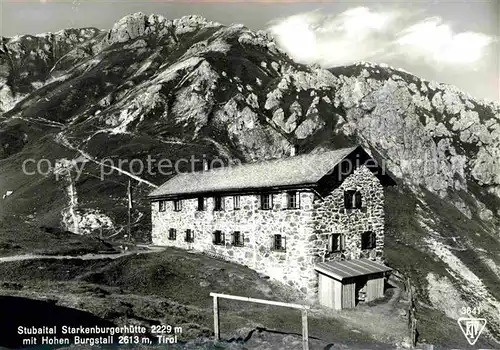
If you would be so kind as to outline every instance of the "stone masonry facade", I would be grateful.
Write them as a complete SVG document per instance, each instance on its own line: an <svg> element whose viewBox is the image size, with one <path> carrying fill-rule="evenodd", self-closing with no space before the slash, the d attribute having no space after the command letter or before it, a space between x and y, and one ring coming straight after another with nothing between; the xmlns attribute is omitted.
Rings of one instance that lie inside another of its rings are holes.
<svg viewBox="0 0 500 350"><path fill-rule="evenodd" d="M248 267L295 288L303 293L311 300L315 298L317 293L317 274L314 268L316 262L331 260L354 259L364 257L381 261L383 252L384 236L383 186L370 170L363 166L357 169L343 181L341 185L322 198L316 192L305 189L299 192L301 206L297 209L287 209L287 191L279 191L272 193L273 201L272 209L266 210L261 209L260 193L240 195L240 209L233 209L233 195L223 197L223 210L214 212L214 197L205 198L205 207L203 211L198 211L198 198L182 199L182 210L174 211L173 199L165 201L165 210L160 212L160 201L152 201L152 239L154 244L182 248L207 253ZM360 190L363 205L361 209L344 209L344 190ZM345 234L345 245L341 251L336 253L328 253L328 236L335 233ZM372 249L361 250L361 234L367 231L375 232L376 246ZM274 251L273 246L274 234L282 234L286 239L286 251ZM232 246L231 234L238 230L243 236L243 246ZM213 233L217 230L223 231L225 238L224 245L213 244ZM186 230L193 230L194 242L185 242ZM169 239L169 229L176 229L176 240Z"/></svg>

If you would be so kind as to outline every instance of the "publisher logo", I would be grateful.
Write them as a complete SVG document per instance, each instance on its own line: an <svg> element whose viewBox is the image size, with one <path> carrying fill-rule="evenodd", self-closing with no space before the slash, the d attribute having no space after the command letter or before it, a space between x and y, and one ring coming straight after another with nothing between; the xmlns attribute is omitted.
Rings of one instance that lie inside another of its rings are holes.
<svg viewBox="0 0 500 350"><path fill-rule="evenodd" d="M470 345L474 345L477 341L479 337L484 329L486 324L486 319L481 318L465 317L461 317L458 319L458 323L463 333Z"/></svg>

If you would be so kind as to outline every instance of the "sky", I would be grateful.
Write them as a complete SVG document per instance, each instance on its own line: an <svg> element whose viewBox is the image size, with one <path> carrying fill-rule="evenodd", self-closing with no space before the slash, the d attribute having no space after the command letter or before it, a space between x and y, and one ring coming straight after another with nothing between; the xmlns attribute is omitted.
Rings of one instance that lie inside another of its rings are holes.
<svg viewBox="0 0 500 350"><path fill-rule="evenodd" d="M224 24L241 23L254 30L264 29L271 32L280 46L298 62L310 64L316 63L326 68L361 61L384 63L397 68L401 68L423 78L455 85L472 96L500 102L500 0L456 0L452 1L424 0L349 1L239 0L154 0L150 1L50 0L36 1L0 0L1 36L53 32L70 27L96 27L102 29L110 29L114 23L127 14L138 12L161 14L170 19L192 14L196 14Z"/></svg>

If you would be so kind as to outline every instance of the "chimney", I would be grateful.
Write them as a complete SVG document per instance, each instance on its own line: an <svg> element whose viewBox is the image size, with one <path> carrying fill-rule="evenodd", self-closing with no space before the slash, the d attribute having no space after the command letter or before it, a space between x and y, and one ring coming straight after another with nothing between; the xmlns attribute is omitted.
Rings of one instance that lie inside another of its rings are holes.
<svg viewBox="0 0 500 350"><path fill-rule="evenodd" d="M296 155L296 146L292 145L290 151L290 156L292 156L292 157Z"/></svg>

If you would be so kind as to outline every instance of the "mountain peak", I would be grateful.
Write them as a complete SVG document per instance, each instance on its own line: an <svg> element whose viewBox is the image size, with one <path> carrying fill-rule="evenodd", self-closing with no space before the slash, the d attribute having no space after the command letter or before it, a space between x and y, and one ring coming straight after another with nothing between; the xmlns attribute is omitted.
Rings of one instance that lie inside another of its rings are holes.
<svg viewBox="0 0 500 350"><path fill-rule="evenodd" d="M204 27L217 27L223 25L219 23L210 21L203 17L198 15L192 15L186 16L176 19L170 20L162 15L153 14L149 15L142 12L137 12L125 16L114 24L108 35L108 43L123 42L134 39L140 36L152 33L163 34L171 33L171 29L176 35L194 31Z"/></svg>

